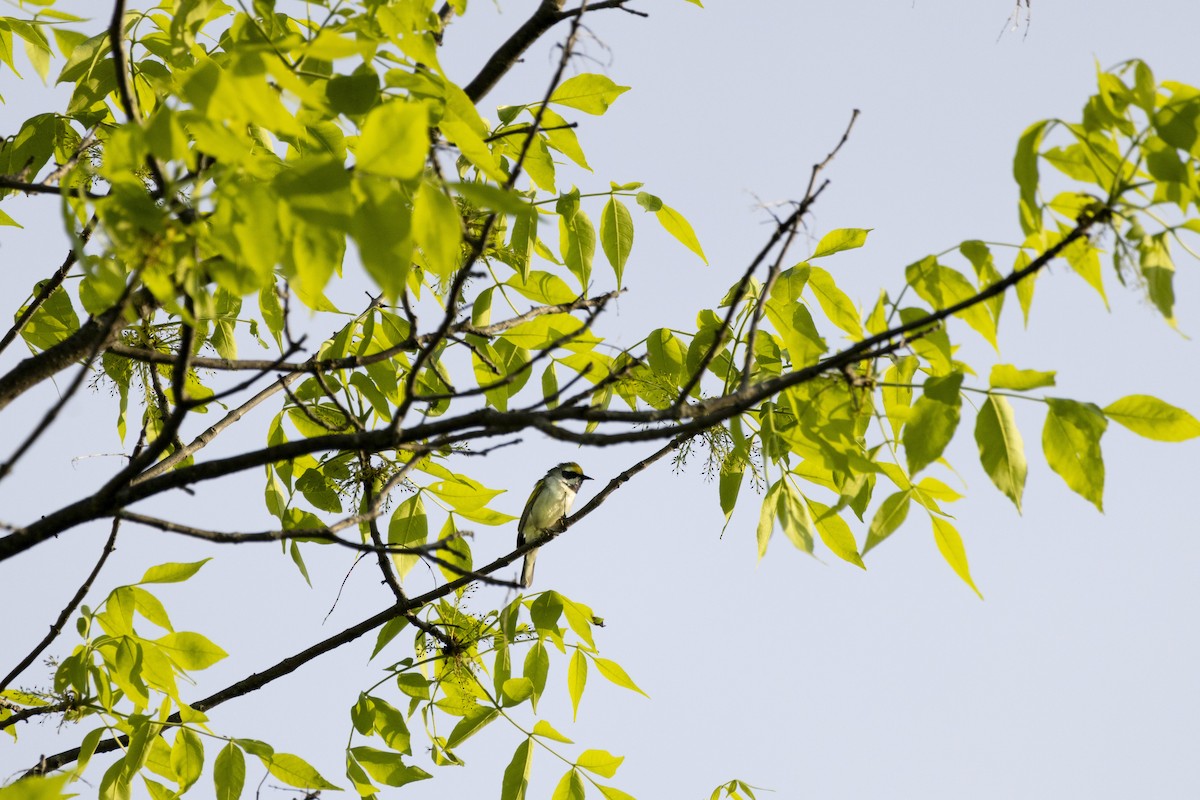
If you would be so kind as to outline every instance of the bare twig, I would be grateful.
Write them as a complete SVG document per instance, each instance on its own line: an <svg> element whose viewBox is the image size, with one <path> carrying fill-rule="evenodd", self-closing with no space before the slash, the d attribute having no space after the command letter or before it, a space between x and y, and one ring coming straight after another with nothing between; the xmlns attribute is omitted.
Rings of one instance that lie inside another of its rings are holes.
<svg viewBox="0 0 1200 800"><path fill-rule="evenodd" d="M24 657L14 667L7 675L0 679L0 692L9 687L12 683L57 637L68 619L78 606L92 585L110 555L115 549L115 543L121 520L113 518L110 533L99 558L93 568L51 626L47 635Z"/></svg>

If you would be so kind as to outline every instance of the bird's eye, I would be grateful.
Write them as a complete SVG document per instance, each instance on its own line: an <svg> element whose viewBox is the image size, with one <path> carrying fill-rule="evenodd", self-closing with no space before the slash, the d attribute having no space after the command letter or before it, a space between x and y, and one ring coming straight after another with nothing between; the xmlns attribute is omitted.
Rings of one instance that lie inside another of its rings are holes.
<svg viewBox="0 0 1200 800"><path fill-rule="evenodd" d="M571 479L575 478L579 476L579 474L573 471L568 470L563 472L563 476L567 478Z"/></svg>

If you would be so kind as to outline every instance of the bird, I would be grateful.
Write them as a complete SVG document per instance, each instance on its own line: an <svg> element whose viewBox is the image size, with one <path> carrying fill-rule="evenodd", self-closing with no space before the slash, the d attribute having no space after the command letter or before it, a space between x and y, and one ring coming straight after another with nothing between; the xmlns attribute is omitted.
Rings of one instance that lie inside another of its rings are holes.
<svg viewBox="0 0 1200 800"><path fill-rule="evenodd" d="M591 480L576 462L563 462L550 469L536 484L529 497L519 520L517 547L541 539L561 521L568 512L583 481ZM523 587L531 587L538 550L534 548L526 553L522 568L521 583Z"/></svg>

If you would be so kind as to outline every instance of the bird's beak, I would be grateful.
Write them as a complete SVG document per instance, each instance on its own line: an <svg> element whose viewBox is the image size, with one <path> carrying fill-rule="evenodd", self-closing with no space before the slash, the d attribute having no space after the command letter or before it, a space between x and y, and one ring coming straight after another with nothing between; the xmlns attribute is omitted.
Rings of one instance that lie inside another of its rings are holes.
<svg viewBox="0 0 1200 800"><path fill-rule="evenodd" d="M591 476L587 476L582 474L580 476L582 480L592 480Z"/></svg>

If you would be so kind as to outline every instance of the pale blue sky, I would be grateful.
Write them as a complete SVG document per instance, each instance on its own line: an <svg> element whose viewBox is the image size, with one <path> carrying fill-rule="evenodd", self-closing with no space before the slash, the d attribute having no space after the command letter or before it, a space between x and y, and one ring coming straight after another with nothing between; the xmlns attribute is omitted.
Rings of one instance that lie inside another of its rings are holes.
<svg viewBox="0 0 1200 800"><path fill-rule="evenodd" d="M594 673L573 726L557 661L544 714L581 745L627 756L614 784L640 798L698 797L735 775L785 798L1185 798L1200 794L1194 756L1200 743L1199 531L1190 502L1200 446L1149 443L1113 424L1104 439L1108 481L1103 515L1068 490L1040 457L1041 412L1018 408L1031 468L1023 518L988 483L967 431L951 455L969 495L954 508L984 601L980 602L941 561L926 524L917 517L869 557L866 574L827 555L811 560L778 538L761 564L754 557L758 497L748 488L723 539L715 486L702 481L699 459L679 476L660 463L541 554L538 580L594 608L608 623L598 642L654 699L648 700L604 685ZM756 202L794 200L856 107L863 113L812 219L812 236L843 225L875 229L865 249L831 258L828 266L862 306L901 284L905 264L969 238L1012 242L1019 234L1010 164L1017 137L1030 122L1049 116L1074 117L1094 85L1095 67L1141 56L1161 78L1200 84L1194 39L1200 12L1194 2L1034 2L1032 23L1000 36L1011 2L710 2L704 11L679 0L645 0L649 20L610 11L594 16L583 71L602 71L632 87L601 120L584 119L579 134L596 174L577 178L583 189L637 179L692 219L712 265L706 267L640 217L621 306L600 333L633 342L653 326L689 326L696 309L715 305L770 230ZM1028 332L1010 308L1001 359L1023 367L1059 370L1058 395L1105 404L1130 393L1151 393L1200 414L1196 344L1168 328L1142 298L1106 275L1113 312L1063 268L1042 279ZM239 656L199 676L198 697L358 620L386 600L369 571L356 572L328 625L318 627L347 565L345 555L309 548L316 590L304 589L289 562L270 550L228 549L196 579L213 597L169 589L162 594L179 627L196 627ZM338 784L350 702L379 672L363 664L372 636L247 699L213 711L216 726L306 756ZM23 521L83 492L115 468L113 458L69 458L119 450L111 432L115 409L85 412L78 401L53 437L55 453L30 458L0 489L0 520ZM100 547L100 526L0 565L0 581L30 599L5 616L5 653L35 642ZM590 476L608 478L644 454L630 447L589 455L528 438L527 445L470 465L488 485L511 488L495 505L516 514L532 482L554 462L579 456ZM468 769L439 769L435 780L384 794L409 797L494 796L518 736L498 722L460 749ZM475 0L472 18L448 32L445 65L464 81L531 4ZM13 303L61 258L59 237L0 229L4 295ZM198 545L130 530L106 576L111 584L135 581L148 564L212 554ZM253 505L220 504L205 494L157 504L161 514L254 530L270 523ZM540 98L553 58L543 46L486 98L482 108ZM28 727L0 761L17 767L76 742L48 725ZM1181 330L1196 333L1197 265L1182 259L1177 284ZM548 797L563 770L539 752L530 798ZM513 530L479 531L476 561L508 550ZM35 229L34 208L53 218L53 200L33 200L9 211ZM26 113L10 75L2 76L6 120ZM962 336L971 358L991 357L968 335ZM480 590L476 608L490 608L497 590ZM6 425L0 443L7 452L16 437Z"/></svg>

